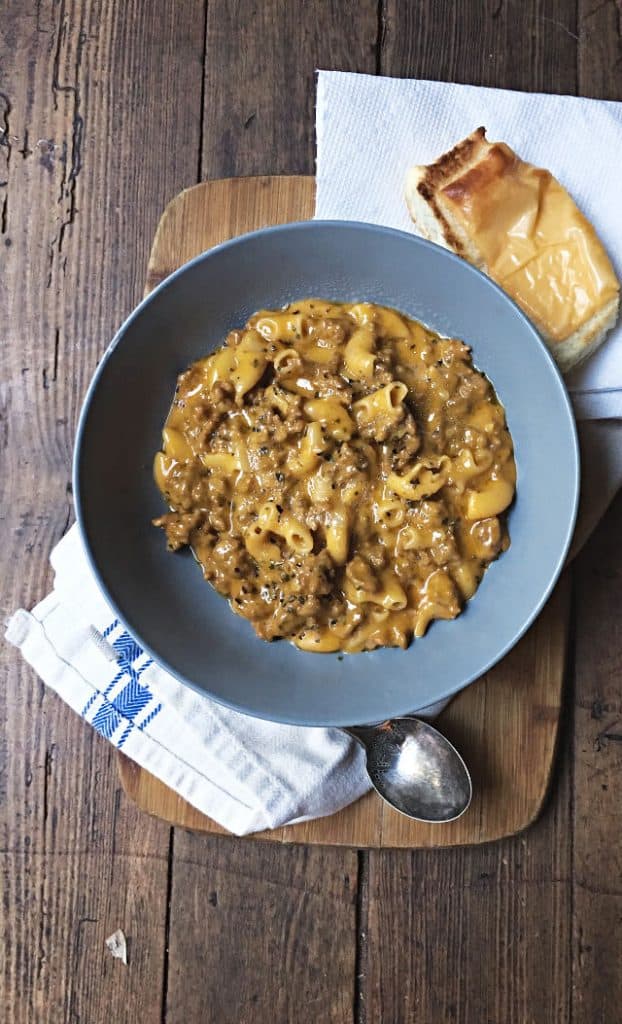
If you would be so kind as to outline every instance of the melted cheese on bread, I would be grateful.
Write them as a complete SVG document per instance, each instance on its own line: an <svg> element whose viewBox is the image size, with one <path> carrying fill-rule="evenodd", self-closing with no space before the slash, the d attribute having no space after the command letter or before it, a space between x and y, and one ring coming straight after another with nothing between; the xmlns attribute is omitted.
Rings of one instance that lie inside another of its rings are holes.
<svg viewBox="0 0 622 1024"><path fill-rule="evenodd" d="M407 201L417 227L432 240L441 242L483 269L516 301L535 323L564 370L577 363L600 342L617 317L620 286L608 256L595 231L564 187L549 172L523 161L504 143L489 144L482 127L431 166L412 169L407 184Z"/></svg>

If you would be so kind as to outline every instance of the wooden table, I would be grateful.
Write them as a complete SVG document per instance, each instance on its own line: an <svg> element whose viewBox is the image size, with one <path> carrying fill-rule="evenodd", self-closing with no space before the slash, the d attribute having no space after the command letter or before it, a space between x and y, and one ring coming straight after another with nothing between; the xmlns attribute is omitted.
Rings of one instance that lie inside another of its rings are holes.
<svg viewBox="0 0 622 1024"><path fill-rule="evenodd" d="M291 848L183 833L140 815L120 792L112 749L44 687L4 645L0 801L3 914L3 1008L11 1024L47 1022L207 1024L328 1022L506 1024L594 1024L622 1019L621 637L622 573L618 500L576 564L573 639L567 713L554 791L542 819L523 836L484 847L412 853ZM622 99L622 13L619 0L452 0L264 1L184 0L27 0L5 6L0 23L0 445L2 613L35 603L50 585L49 551L72 521L70 460L77 413L89 378L110 336L141 294L148 250L160 211L177 190L204 178L263 173L310 173L313 168L314 70L316 66ZM103 940L119 926L129 935L129 968L110 958Z"/></svg>

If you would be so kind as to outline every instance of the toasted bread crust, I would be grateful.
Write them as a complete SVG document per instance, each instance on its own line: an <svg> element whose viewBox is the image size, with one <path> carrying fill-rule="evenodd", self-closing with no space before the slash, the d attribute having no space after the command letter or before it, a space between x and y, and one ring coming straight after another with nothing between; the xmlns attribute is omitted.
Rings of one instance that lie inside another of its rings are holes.
<svg viewBox="0 0 622 1024"><path fill-rule="evenodd" d="M481 126L450 150L443 154L432 164L420 167L421 177L416 187L419 194L431 208L440 225L443 236L449 247L464 258L466 254L462 243L453 230L441 210L436 198L441 189L478 160L482 149L489 146L485 137L485 127Z"/></svg>
<svg viewBox="0 0 622 1024"><path fill-rule="evenodd" d="M485 138L485 127L480 127L440 157L432 164L422 167L424 174L418 186L418 191L427 201L434 190L439 189L478 158L483 144L486 149L489 145Z"/></svg>
<svg viewBox="0 0 622 1024"><path fill-rule="evenodd" d="M443 195L460 206L465 199L483 189L493 181L500 178L520 162L518 158L509 147L502 143L489 144L484 139L485 151L478 154L476 162L465 170L464 165L459 169L459 174L439 188ZM542 171L541 174L548 176L548 172Z"/></svg>

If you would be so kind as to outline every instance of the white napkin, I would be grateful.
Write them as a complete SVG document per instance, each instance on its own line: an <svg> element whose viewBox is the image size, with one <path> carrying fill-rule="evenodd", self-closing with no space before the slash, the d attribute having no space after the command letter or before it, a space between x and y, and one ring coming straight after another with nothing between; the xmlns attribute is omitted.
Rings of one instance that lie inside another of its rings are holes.
<svg viewBox="0 0 622 1024"><path fill-rule="evenodd" d="M609 254L618 277L622 279L622 193L619 174L622 161L622 104L574 97L517 92L438 82L394 79L348 73L319 71L316 124L317 136L317 185L316 218L359 220L415 232L404 199L404 182L410 165L429 163L482 124L490 140L505 141L525 159L550 170L565 185L594 225ZM622 416L622 319L603 345L568 381L578 419L596 419Z"/></svg>

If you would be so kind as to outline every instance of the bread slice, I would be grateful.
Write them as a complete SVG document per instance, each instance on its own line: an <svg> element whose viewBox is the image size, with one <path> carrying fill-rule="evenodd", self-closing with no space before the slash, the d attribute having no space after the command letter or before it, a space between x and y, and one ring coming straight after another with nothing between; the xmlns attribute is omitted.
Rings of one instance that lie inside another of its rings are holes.
<svg viewBox="0 0 622 1024"><path fill-rule="evenodd" d="M531 318L563 372L571 370L599 346L616 322L619 310L619 283L598 235L560 183L547 171L523 162L505 143L489 143L482 126L431 165L412 167L406 180L406 201L418 234L457 253L496 280Z"/></svg>

